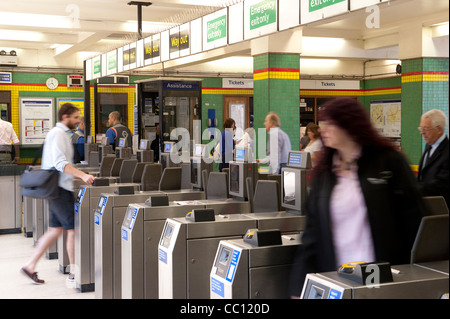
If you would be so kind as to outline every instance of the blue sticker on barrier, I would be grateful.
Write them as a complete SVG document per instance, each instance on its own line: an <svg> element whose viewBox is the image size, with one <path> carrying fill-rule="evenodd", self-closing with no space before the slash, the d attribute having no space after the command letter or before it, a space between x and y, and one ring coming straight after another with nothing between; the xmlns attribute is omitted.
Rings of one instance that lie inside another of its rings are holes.
<svg viewBox="0 0 450 319"><path fill-rule="evenodd" d="M123 229L121 229L121 236L123 240L128 241L128 234L127 230Z"/></svg>
<svg viewBox="0 0 450 319"><path fill-rule="evenodd" d="M100 219L99 215L95 214L94 217L94 223L97 225L101 224L100 223Z"/></svg>
<svg viewBox="0 0 450 319"><path fill-rule="evenodd" d="M212 277L211 278L211 292L212 292L223 298L224 298L224 283Z"/></svg>
<svg viewBox="0 0 450 319"><path fill-rule="evenodd" d="M228 270L226 278L227 281L232 282L234 278L235 273L239 259L240 253L240 251L234 250L233 251L232 258Z"/></svg>
<svg viewBox="0 0 450 319"><path fill-rule="evenodd" d="M165 263L166 265L167 263L167 252L161 249L159 249L158 256L159 260Z"/></svg>
<svg viewBox="0 0 450 319"><path fill-rule="evenodd" d="M341 299L341 291L335 290L336 289L331 289L329 294L328 299Z"/></svg>

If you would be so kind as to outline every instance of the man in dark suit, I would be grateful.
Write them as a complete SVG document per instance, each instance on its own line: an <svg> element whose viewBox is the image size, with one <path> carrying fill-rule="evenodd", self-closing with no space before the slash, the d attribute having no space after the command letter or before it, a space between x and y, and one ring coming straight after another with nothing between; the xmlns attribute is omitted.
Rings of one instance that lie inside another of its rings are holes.
<svg viewBox="0 0 450 319"><path fill-rule="evenodd" d="M418 179L423 196L444 196L448 207L450 207L449 188L449 142L448 137L444 134L447 120L446 115L440 110L433 109L427 112L422 115L419 130L427 144L419 164Z"/></svg>

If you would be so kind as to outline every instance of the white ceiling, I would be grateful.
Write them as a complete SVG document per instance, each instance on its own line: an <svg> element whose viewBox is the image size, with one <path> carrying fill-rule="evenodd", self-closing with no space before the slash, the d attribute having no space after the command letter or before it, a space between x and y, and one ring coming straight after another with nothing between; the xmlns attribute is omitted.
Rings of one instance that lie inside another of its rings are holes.
<svg viewBox="0 0 450 319"><path fill-rule="evenodd" d="M137 6L128 4L131 0L23 0L7 1L1 0L0 5L0 49L50 50L56 58L67 58L80 52L84 52L85 56L108 51L128 43L137 38ZM372 41L372 47L398 45L398 31L406 25L421 23L424 27L448 21L449 11L449 0L393 0L380 6L380 28L370 29L364 27L368 13L363 9L303 26L303 36L316 37L335 37L368 41ZM223 7L243 0L153 0L151 6L142 6L143 36L150 35L215 11ZM243 56L251 52L247 49L236 54ZM29 14L21 19L17 13Z"/></svg>

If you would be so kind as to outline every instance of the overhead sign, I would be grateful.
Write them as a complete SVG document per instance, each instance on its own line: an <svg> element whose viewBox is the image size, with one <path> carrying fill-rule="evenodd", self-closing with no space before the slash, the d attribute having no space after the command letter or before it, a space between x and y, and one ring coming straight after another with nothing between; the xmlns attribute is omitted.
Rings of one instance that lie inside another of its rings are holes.
<svg viewBox="0 0 450 319"><path fill-rule="evenodd" d="M107 75L111 75L117 72L117 50L114 50L107 53Z"/></svg>
<svg viewBox="0 0 450 319"><path fill-rule="evenodd" d="M300 23L304 24L323 19L343 13L348 11L348 0L301 0L301 19Z"/></svg>
<svg viewBox="0 0 450 319"><path fill-rule="evenodd" d="M95 79L101 77L101 56L97 56L92 59L92 79Z"/></svg>
<svg viewBox="0 0 450 319"><path fill-rule="evenodd" d="M253 79L233 78L223 78L222 81L222 87L225 88L245 89L253 89Z"/></svg>
<svg viewBox="0 0 450 319"><path fill-rule="evenodd" d="M226 45L228 36L228 27L227 23L228 17L228 10L225 8L207 16L203 17L203 49L207 50Z"/></svg>
<svg viewBox="0 0 450 319"><path fill-rule="evenodd" d="M277 16L278 0L248 0L244 2L244 38L245 40L271 33L276 32L278 28L277 21Z"/></svg>

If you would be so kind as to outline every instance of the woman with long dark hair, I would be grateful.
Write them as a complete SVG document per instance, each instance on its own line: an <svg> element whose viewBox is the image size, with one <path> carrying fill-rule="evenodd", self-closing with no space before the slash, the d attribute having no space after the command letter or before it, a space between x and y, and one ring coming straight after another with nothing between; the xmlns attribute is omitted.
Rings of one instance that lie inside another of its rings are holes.
<svg viewBox="0 0 450 319"><path fill-rule="evenodd" d="M389 140L381 136L372 125L367 113L357 100L349 98L338 98L325 103L318 113L324 146L320 158L312 172L311 187L307 202L307 220L297 264L293 271L291 296L299 296L307 273L334 271L341 265L348 262L388 262L393 265L409 263L411 250L421 218L426 214L415 178L405 158L392 144Z"/></svg>

